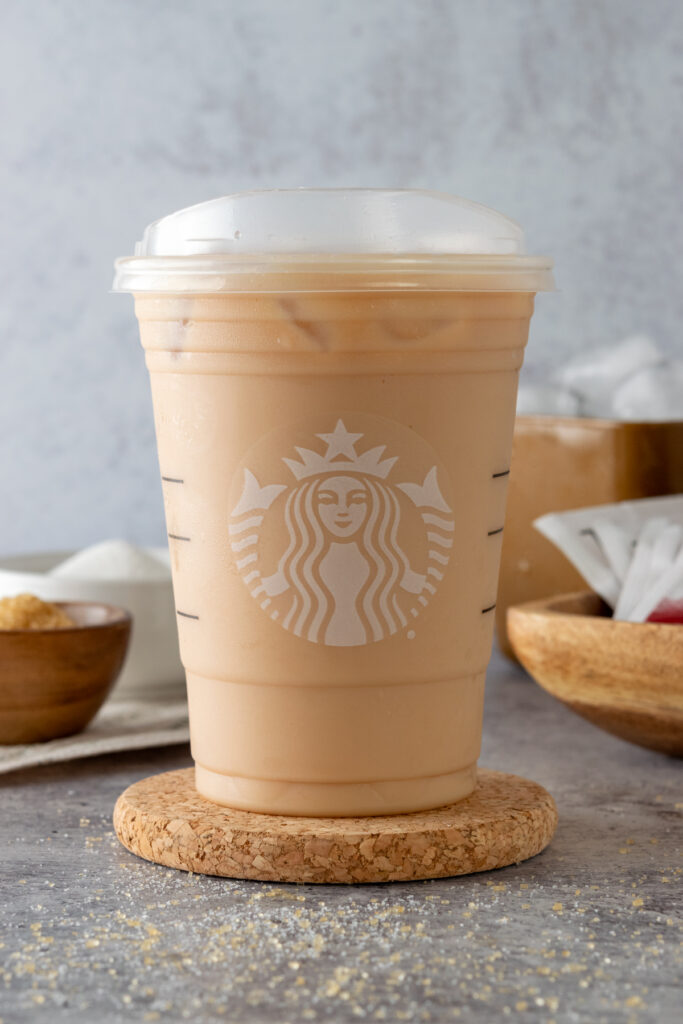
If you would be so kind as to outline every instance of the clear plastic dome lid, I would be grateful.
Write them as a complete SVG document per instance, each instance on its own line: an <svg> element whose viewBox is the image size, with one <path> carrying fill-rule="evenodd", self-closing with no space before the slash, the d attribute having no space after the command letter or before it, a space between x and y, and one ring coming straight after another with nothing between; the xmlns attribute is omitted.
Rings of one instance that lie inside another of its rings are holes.
<svg viewBox="0 0 683 1024"><path fill-rule="evenodd" d="M316 276L325 278L327 291L330 275L339 275L340 283L350 274L374 288L383 274L398 278L392 285L425 287L424 275L444 277L441 287L535 291L552 289L551 260L526 255L522 228L514 221L493 209L459 197L423 190L353 189L266 190L236 193L183 209L149 225L132 257L117 260L114 291L144 291L205 292L260 289L268 285L256 276L273 273L286 282L288 273L296 277L301 287L301 274L310 276L309 286L315 289Z"/></svg>

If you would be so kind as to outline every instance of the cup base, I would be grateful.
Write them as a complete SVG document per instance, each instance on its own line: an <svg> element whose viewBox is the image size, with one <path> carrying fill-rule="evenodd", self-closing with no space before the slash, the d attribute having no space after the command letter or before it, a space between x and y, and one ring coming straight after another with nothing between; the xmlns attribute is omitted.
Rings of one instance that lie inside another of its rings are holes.
<svg viewBox="0 0 683 1024"><path fill-rule="evenodd" d="M195 764L195 782L198 793L210 801L236 809L269 814L314 817L349 817L391 815L429 810L464 799L474 791L477 779L476 763L455 772L431 777L359 783L323 783L285 782L226 775L211 770L199 764Z"/></svg>

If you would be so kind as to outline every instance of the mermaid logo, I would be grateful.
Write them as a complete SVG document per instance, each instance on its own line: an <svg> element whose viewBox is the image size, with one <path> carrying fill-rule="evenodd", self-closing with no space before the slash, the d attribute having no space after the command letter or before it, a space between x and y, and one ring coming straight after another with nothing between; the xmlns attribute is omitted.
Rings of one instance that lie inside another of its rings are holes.
<svg viewBox="0 0 683 1024"><path fill-rule="evenodd" d="M260 483L252 469L243 467L241 494L231 513L229 532L236 565L253 598L281 627L310 642L336 646L357 646L384 639L408 627L434 595L448 565L454 527L452 511L440 490L436 464L427 469L422 483L390 481L399 471L400 456L384 457L386 445L361 448L365 433L349 431L340 418L332 432L316 434L319 450L294 446L299 458L281 458L292 483Z"/></svg>

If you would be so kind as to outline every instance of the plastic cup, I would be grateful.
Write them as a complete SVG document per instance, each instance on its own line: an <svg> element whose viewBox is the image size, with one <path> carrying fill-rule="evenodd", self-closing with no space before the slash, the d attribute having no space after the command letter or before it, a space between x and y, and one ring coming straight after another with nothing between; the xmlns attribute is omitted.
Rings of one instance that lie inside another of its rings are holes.
<svg viewBox="0 0 683 1024"><path fill-rule="evenodd" d="M132 292L151 379L183 664L186 670L197 790L211 801L254 811L313 816L373 815L421 810L456 801L473 792L481 738L484 680L490 654L518 376L536 291L552 287L549 261L525 256L520 227L494 211L453 197L421 192L295 190L232 195L173 215L149 227L135 257L118 261L115 288Z"/></svg>

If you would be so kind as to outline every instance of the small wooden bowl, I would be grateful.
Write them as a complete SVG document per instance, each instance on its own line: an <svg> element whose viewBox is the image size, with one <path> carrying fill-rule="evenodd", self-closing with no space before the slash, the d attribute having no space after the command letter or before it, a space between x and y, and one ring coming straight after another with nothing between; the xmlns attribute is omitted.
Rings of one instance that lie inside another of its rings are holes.
<svg viewBox="0 0 683 1024"><path fill-rule="evenodd" d="M132 618L126 610L105 604L86 602L56 602L75 623L75 627L49 630L0 630L0 744L22 744L44 741L73 734L85 728L99 710L120 672L126 655L131 631Z"/></svg>
<svg viewBox="0 0 683 1024"><path fill-rule="evenodd" d="M593 592L581 592L515 606L509 609L507 623L510 640L520 662L541 686L580 715L606 731L635 744L679 757L683 756L683 625L613 621L608 606Z"/></svg>

